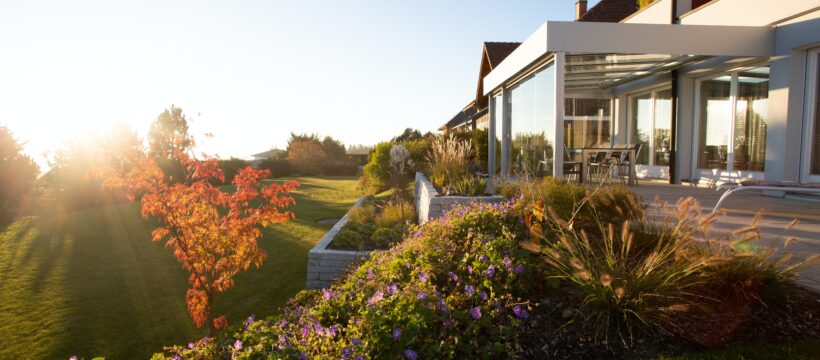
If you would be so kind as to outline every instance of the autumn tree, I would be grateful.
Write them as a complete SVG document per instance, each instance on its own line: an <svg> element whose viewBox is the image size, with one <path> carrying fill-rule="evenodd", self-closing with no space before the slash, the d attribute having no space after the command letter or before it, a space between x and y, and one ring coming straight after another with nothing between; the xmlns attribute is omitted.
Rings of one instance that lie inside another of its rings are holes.
<svg viewBox="0 0 820 360"><path fill-rule="evenodd" d="M263 186L259 182L267 176L268 170L256 170L249 166L238 171L232 182L236 190L232 192L221 191L214 183L224 183L224 176L217 159L198 160L178 149L172 152L173 159L185 166L185 180L180 182L168 181L156 158L146 151L132 151L126 156L127 160L118 165L103 169L97 174L103 179L105 187L126 189L133 199L141 198L142 216L156 219L160 225L152 231L152 241L164 241L189 275L188 281L190 286L186 294L188 310L197 327L208 326L210 330L224 328L228 320L223 316L216 316L212 311L215 298L233 285L236 274L253 266L260 267L267 254L258 246L257 240L262 236L262 228L271 224L283 223L293 218L294 213L283 210L293 204L294 199L286 195L297 187L298 183L291 181Z"/></svg>
<svg viewBox="0 0 820 360"><path fill-rule="evenodd" d="M193 145L193 141L188 132L188 121L181 108L171 105L170 108L164 110L155 120L150 127L148 138L151 154L158 158L163 158L170 159L174 157L174 152L178 150L184 152L188 150Z"/></svg>
<svg viewBox="0 0 820 360"><path fill-rule="evenodd" d="M21 205L26 198L31 192L34 187L35 181L39 172L39 168L30 157L22 153L23 147L10 130L4 126L0 126L0 220L8 220Z"/></svg>

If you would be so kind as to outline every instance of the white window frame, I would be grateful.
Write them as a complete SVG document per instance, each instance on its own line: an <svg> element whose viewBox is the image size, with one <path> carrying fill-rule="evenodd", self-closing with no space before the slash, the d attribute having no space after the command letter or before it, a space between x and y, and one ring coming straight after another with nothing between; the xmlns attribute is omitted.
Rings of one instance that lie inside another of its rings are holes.
<svg viewBox="0 0 820 360"><path fill-rule="evenodd" d="M802 151L801 178L801 182L820 182L820 174L811 174L811 168L812 146L813 136L815 129L815 115L820 109L820 105L816 104L817 91L820 91L820 77L818 73L818 62L820 62L820 48L815 48L807 51L806 72L806 83L804 97L804 103L805 107L804 112L803 147Z"/></svg>
<svg viewBox="0 0 820 360"><path fill-rule="evenodd" d="M738 73L747 70L771 65L768 61L766 62L752 64L716 73L710 75L695 79L695 95L694 104L695 104L693 116L694 123L692 159L691 165L692 173L699 178L713 180L718 182L731 181L746 179L763 180L766 171L734 170L734 159L735 123L737 112ZM701 108L701 86L703 81L707 81L715 78L727 75L731 77L729 98L731 110L728 142L727 147L727 169L708 169L699 167L700 146ZM771 82L771 73L769 80Z"/></svg>
<svg viewBox="0 0 820 360"><path fill-rule="evenodd" d="M655 102L657 97L657 93L666 90L671 90L671 84L666 84L653 87L632 93L627 96L626 122L627 130L627 144L636 144L632 124L637 120L632 117L633 98L649 94L650 98L651 128L649 139L649 148L647 149L648 159L648 164L636 164L636 172L638 177L660 178L669 179L669 165L655 165L654 155L655 141L654 133L656 121Z"/></svg>

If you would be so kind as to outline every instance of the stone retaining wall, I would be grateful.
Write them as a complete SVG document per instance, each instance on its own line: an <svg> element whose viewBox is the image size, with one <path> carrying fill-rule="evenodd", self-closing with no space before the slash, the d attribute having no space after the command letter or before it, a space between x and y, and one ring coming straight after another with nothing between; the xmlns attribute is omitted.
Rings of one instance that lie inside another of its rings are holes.
<svg viewBox="0 0 820 360"><path fill-rule="evenodd" d="M418 223L423 224L430 220L443 216L444 213L457 204L466 204L472 202L476 202L499 203L504 201L503 197L497 195L489 196L470 197L464 196L441 196L424 173L416 172L414 188L415 203L418 217Z"/></svg>
<svg viewBox="0 0 820 360"><path fill-rule="evenodd" d="M370 251L348 251L327 249L327 248L335 236L348 221L349 215L348 211L330 230L316 246L309 251L308 258L308 264L306 286L307 289L318 289L327 287L337 278L341 275L353 264L364 258L370 257ZM360 206L365 198L360 198L351 209Z"/></svg>

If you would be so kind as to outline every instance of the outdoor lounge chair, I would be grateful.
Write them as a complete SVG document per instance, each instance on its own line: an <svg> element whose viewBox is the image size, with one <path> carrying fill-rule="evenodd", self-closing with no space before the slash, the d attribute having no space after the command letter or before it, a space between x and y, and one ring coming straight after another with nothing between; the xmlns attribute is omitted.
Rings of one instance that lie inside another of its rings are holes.
<svg viewBox="0 0 820 360"><path fill-rule="evenodd" d="M814 183L808 183L804 184L792 182L772 182L753 180L746 180L739 183L728 183L720 185L716 190L727 189L720 198L712 211L713 213L717 211L725 200L731 195L737 192L750 190L765 191L784 191L802 193L807 193L820 194L820 184Z"/></svg>

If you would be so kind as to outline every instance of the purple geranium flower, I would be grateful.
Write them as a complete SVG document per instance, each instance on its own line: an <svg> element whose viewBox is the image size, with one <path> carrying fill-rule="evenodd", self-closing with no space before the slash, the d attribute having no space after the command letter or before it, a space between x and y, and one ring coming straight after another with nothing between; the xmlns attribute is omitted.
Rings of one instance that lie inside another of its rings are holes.
<svg viewBox="0 0 820 360"><path fill-rule="evenodd" d="M69 360L76 360L78 359L77 356L71 356L70 355Z"/></svg>
<svg viewBox="0 0 820 360"><path fill-rule="evenodd" d="M418 275L419 277L419 281L423 282L421 283L426 283L429 279L426 273L421 271L420 270Z"/></svg>
<svg viewBox="0 0 820 360"><path fill-rule="evenodd" d="M480 295L481 300L486 302L488 297L487 293L485 292L481 292Z"/></svg>
<svg viewBox="0 0 820 360"><path fill-rule="evenodd" d="M417 353L414 351L410 349L406 349L404 352L405 358L409 360L416 360L417 358Z"/></svg>
<svg viewBox="0 0 820 360"><path fill-rule="evenodd" d="M392 338L397 341L398 341L401 336L402 332L402 329L400 328L396 328L392 330Z"/></svg>
<svg viewBox="0 0 820 360"><path fill-rule="evenodd" d="M503 260L504 263L507 268L511 268L511 267L513 263L512 259L511 259L507 256L505 256Z"/></svg>
<svg viewBox="0 0 820 360"><path fill-rule="evenodd" d="M465 291L468 296L472 296L475 294L475 290L473 285L466 285L465 287Z"/></svg>
<svg viewBox="0 0 820 360"><path fill-rule="evenodd" d="M516 274L521 274L525 272L525 266L524 264L520 264L515 267L514 272Z"/></svg>
<svg viewBox="0 0 820 360"><path fill-rule="evenodd" d="M365 358L361 355L357 355L353 358L356 360L365 360Z"/></svg>
<svg viewBox="0 0 820 360"><path fill-rule="evenodd" d="M417 299L421 300L422 301L426 301L428 299L427 295L423 292L418 292L417 295Z"/></svg>
<svg viewBox="0 0 820 360"><path fill-rule="evenodd" d="M525 319L529 317L529 312L520 305L516 305L513 309L514 314L520 318Z"/></svg>
<svg viewBox="0 0 820 360"><path fill-rule="evenodd" d="M384 298L384 292L380 290L377 290L372 297L367 300L368 304L372 305L381 302Z"/></svg>
<svg viewBox="0 0 820 360"><path fill-rule="evenodd" d="M189 350L190 349L194 349L195 345L193 342L189 342L187 346Z"/></svg>
<svg viewBox="0 0 820 360"><path fill-rule="evenodd" d="M477 306L470 310L470 315L473 319L477 320L481 318L482 317L481 308Z"/></svg>
<svg viewBox="0 0 820 360"><path fill-rule="evenodd" d="M398 289L396 285L394 284L389 284L387 287L387 292L392 295L398 293Z"/></svg>
<svg viewBox="0 0 820 360"><path fill-rule="evenodd" d="M346 347L344 347L342 351L342 354L343 358L347 358L351 355L351 351L350 348Z"/></svg>
<svg viewBox="0 0 820 360"><path fill-rule="evenodd" d="M452 280L456 282L458 282L459 278L458 277L455 273L451 272L448 272L448 277Z"/></svg>
<svg viewBox="0 0 820 360"><path fill-rule="evenodd" d="M244 324L246 328L252 325L255 321L255 315L251 314L245 321Z"/></svg>
<svg viewBox="0 0 820 360"><path fill-rule="evenodd" d="M482 263L488 260L488 256L487 255L483 255L479 258L479 262L483 262Z"/></svg>
<svg viewBox="0 0 820 360"><path fill-rule="evenodd" d="M439 303L439 307L442 312L447 313L449 312L449 308L448 308L444 299L440 299Z"/></svg>
<svg viewBox="0 0 820 360"><path fill-rule="evenodd" d="M304 352L300 352L298 356L298 359L301 360L306 360L307 358L306 354Z"/></svg>
<svg viewBox="0 0 820 360"><path fill-rule="evenodd" d="M323 289L323 298L327 300L334 298L334 293L331 291L327 289Z"/></svg>
<svg viewBox="0 0 820 360"><path fill-rule="evenodd" d="M488 278L494 277L495 271L494 265L490 265L487 269L485 273Z"/></svg>
<svg viewBox="0 0 820 360"><path fill-rule="evenodd" d="M374 279L374 274L372 269L369 268L366 270L367 274L367 278L371 280Z"/></svg>
<svg viewBox="0 0 820 360"><path fill-rule="evenodd" d="M241 350L243 348L243 344L241 340L236 340L233 346L235 350Z"/></svg>
<svg viewBox="0 0 820 360"><path fill-rule="evenodd" d="M357 346L362 344L361 340L357 338L351 338L351 344L353 345L357 345Z"/></svg>
<svg viewBox="0 0 820 360"><path fill-rule="evenodd" d="M473 273L473 269L471 265L468 265L467 268L468 273L471 274Z"/></svg>

